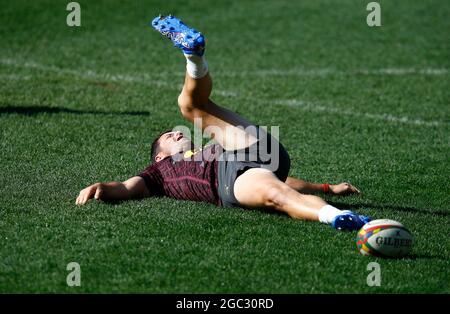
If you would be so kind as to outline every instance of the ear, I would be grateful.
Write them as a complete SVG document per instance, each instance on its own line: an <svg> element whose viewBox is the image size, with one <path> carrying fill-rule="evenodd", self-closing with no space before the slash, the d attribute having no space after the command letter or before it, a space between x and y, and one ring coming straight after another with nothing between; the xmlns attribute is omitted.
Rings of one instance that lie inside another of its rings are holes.
<svg viewBox="0 0 450 314"><path fill-rule="evenodd" d="M161 152L159 152L155 157L155 161L158 162L165 158L165 155Z"/></svg>

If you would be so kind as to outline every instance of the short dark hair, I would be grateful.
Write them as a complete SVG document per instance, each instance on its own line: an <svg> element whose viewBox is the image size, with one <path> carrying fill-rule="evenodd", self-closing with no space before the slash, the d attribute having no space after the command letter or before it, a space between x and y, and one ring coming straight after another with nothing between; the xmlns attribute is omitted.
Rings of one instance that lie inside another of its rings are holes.
<svg viewBox="0 0 450 314"><path fill-rule="evenodd" d="M160 146L159 140L161 137L163 135L169 132L172 132L172 129L169 129L159 134L153 141L151 145L150 162L152 163L156 161L155 159L157 154L161 151Z"/></svg>

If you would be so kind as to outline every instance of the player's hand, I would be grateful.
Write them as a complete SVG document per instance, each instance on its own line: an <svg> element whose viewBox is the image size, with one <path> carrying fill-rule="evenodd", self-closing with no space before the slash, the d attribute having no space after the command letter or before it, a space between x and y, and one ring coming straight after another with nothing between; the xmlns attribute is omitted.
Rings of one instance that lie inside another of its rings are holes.
<svg viewBox="0 0 450 314"><path fill-rule="evenodd" d="M333 195L339 195L343 196L344 195L359 194L361 193L357 188L346 182L345 182L338 184L334 185L330 185L330 189Z"/></svg>
<svg viewBox="0 0 450 314"><path fill-rule="evenodd" d="M91 199L94 198L98 200L100 200L102 196L104 191L104 187L102 183L97 183L92 185L91 185L80 191L79 195L76 200L76 205L83 205Z"/></svg>

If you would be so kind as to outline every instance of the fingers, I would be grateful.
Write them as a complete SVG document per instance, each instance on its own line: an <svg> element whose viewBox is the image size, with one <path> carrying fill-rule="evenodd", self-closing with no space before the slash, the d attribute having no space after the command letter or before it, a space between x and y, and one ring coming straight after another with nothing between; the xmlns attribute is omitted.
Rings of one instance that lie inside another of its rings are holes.
<svg viewBox="0 0 450 314"><path fill-rule="evenodd" d="M82 205L87 204L85 203L89 200L88 193L85 193L87 192L83 190L83 192L82 190L76 200L76 205Z"/></svg>
<svg viewBox="0 0 450 314"><path fill-rule="evenodd" d="M94 193L97 194L96 191L97 189L96 185L92 185L82 190L76 200L76 205L83 205L85 204L93 197Z"/></svg>
<svg viewBox="0 0 450 314"><path fill-rule="evenodd" d="M83 198L83 189L78 196L76 200L76 205L83 205L84 203L82 202Z"/></svg>
<svg viewBox="0 0 450 314"><path fill-rule="evenodd" d="M345 182L343 182L335 186L333 186L333 191L335 195L346 196L346 195L355 194L361 194L360 190L355 187L349 183Z"/></svg>
<svg viewBox="0 0 450 314"><path fill-rule="evenodd" d="M347 190L346 192L349 193L359 194L361 193L359 189L358 189L354 186L348 183L345 183Z"/></svg>

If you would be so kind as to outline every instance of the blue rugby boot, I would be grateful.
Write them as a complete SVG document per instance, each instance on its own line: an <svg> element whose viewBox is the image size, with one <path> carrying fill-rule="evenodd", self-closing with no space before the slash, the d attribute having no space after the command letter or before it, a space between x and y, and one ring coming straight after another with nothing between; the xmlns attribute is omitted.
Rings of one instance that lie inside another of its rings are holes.
<svg viewBox="0 0 450 314"><path fill-rule="evenodd" d="M190 27L185 24L180 20L172 15L166 16L160 16L152 19L151 25L153 28L163 35L167 37L172 41L174 45L182 50L184 54L191 55L203 56L205 49L205 39L203 35L198 31Z"/></svg>
<svg viewBox="0 0 450 314"><path fill-rule="evenodd" d="M342 214L337 216L333 219L333 220L331 224L332 227L338 230L344 230L349 231L358 230L362 228L365 224L371 221L371 218L362 215L358 215L352 212L346 212Z"/></svg>

